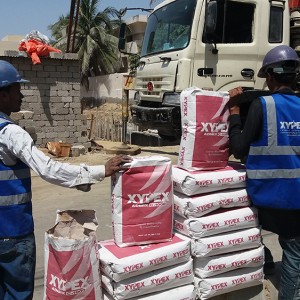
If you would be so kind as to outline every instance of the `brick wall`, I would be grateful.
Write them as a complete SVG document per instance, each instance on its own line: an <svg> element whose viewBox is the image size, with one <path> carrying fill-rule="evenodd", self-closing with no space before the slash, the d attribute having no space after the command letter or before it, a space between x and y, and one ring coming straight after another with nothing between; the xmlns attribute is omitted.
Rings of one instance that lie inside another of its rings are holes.
<svg viewBox="0 0 300 300"><path fill-rule="evenodd" d="M5 60L13 64L24 78L30 81L30 83L22 84L22 92L24 97L21 109L27 111L34 112L31 118L26 117L18 120L19 125L29 132L35 131L35 142L38 147L44 147L48 141L62 141L76 145L80 144L88 148L87 123L86 117L81 113L80 90L80 76L79 61L76 54L66 54L50 53L50 58L41 58L41 64L33 65L32 61L24 52L12 51L7 51L4 56L0 56L0 59Z"/></svg>

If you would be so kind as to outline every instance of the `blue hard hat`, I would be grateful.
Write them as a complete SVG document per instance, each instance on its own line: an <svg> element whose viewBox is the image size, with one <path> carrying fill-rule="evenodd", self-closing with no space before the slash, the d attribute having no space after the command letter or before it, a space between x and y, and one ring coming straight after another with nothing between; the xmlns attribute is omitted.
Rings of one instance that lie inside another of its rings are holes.
<svg viewBox="0 0 300 300"><path fill-rule="evenodd" d="M258 77L266 78L268 70L272 69L273 73L286 74L297 73L299 68L299 58L295 50L288 46L284 45L280 45L272 49L265 55L262 66L258 73Z"/></svg>
<svg viewBox="0 0 300 300"><path fill-rule="evenodd" d="M6 61L2 60L0 60L0 88L8 86L14 83L25 83L30 81L23 79L14 66Z"/></svg>

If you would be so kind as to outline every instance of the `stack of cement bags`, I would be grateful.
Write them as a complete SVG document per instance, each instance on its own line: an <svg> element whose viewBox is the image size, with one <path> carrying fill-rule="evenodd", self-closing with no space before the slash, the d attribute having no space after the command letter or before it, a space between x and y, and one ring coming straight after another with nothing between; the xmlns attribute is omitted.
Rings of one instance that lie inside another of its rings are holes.
<svg viewBox="0 0 300 300"><path fill-rule="evenodd" d="M165 300L167 295L171 299L195 299L193 263L190 253L190 239L179 234L175 234L170 242L151 244L143 246L133 246L121 248L116 245L113 240L100 242L100 257L102 277L102 284L105 290L106 299L146 299Z"/></svg>
<svg viewBox="0 0 300 300"><path fill-rule="evenodd" d="M191 238L191 251L194 261L195 282L199 299L207 299L214 296L263 283L263 274L264 252L261 243L261 234L258 225L257 212L255 208L251 206L245 188L239 186L245 183L245 169L240 163L229 163L225 169L210 171L189 171L173 167L174 193L174 205L175 211L174 220L175 230ZM231 179L230 189L224 189L224 186L218 188L218 183L221 177ZM199 184L205 180L205 185ZM209 189L209 193L205 192Z"/></svg>
<svg viewBox="0 0 300 300"><path fill-rule="evenodd" d="M100 261L105 299L148 299L163 300L167 297L176 300L191 300L195 298L193 263L190 250L190 239L180 234L173 234L173 203L172 168L170 159L159 156L137 157L133 159L128 170L116 174L112 181L112 211L114 240L99 242Z"/></svg>
<svg viewBox="0 0 300 300"><path fill-rule="evenodd" d="M257 212L255 208L251 207L245 188L246 172L243 165L236 162L228 163L228 119L229 113L227 105L229 98L227 92L211 92L193 88L181 92L181 110L183 131L179 151L178 165L173 167L172 173L174 188L174 224L177 231L191 238L191 253L194 259L195 284L197 291L197 296L201 299L207 299L222 294L260 284L263 280L263 269L264 257L260 229L258 225Z"/></svg>

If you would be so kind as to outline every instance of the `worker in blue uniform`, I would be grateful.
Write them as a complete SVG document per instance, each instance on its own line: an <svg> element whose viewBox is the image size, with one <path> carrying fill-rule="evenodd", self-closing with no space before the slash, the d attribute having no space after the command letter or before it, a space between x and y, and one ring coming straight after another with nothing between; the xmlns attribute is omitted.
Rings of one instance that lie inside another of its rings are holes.
<svg viewBox="0 0 300 300"><path fill-rule="evenodd" d="M276 233L279 237L279 242L283 251L281 266L281 275L279 291L279 299L283 300L300 299L300 99L293 90L297 78L299 67L299 61L297 53L290 46L281 45L272 49L266 54L257 77L265 78L272 95L260 97L253 101L249 109L245 123L241 122L239 101L243 92L240 87L230 90L230 109L229 128L230 148L233 155L240 159L246 157L247 181L247 191L253 203L258 209L259 221L263 229Z"/></svg>

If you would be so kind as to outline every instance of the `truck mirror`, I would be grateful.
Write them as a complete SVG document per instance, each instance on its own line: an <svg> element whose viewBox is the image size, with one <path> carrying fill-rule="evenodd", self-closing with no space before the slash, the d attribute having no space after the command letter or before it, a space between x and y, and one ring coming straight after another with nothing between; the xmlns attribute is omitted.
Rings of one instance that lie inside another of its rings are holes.
<svg viewBox="0 0 300 300"><path fill-rule="evenodd" d="M214 34L216 30L217 24L217 2L215 1L211 1L207 4L206 8L205 21L205 33L208 34Z"/></svg>
<svg viewBox="0 0 300 300"><path fill-rule="evenodd" d="M126 23L122 23L120 27L119 33L119 37L118 48L120 52L125 50L126 40L126 31L127 27Z"/></svg>

